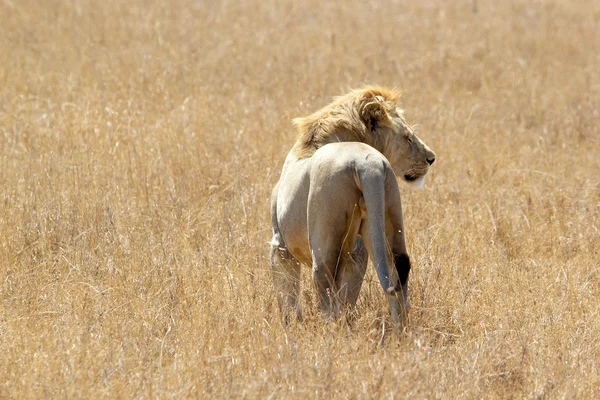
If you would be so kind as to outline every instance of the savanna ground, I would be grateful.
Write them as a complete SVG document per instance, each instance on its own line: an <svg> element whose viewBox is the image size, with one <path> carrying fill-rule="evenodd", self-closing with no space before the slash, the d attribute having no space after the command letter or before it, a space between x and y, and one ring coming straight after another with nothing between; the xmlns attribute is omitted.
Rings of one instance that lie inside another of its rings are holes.
<svg viewBox="0 0 600 400"><path fill-rule="evenodd" d="M417 2L175 1L1 0L0 15L0 398L438 398L596 398L600 397L600 7L595 1ZM413 312L405 333L381 335L388 310L371 266L352 323L325 323L316 311L316 300L306 268L303 277L304 323L285 327L280 323L268 265L269 196L295 135L290 118L305 115L326 104L330 97L366 83L403 87L407 120L418 125L418 133L438 154L424 190L413 191L401 184L412 270L410 283Z"/></svg>

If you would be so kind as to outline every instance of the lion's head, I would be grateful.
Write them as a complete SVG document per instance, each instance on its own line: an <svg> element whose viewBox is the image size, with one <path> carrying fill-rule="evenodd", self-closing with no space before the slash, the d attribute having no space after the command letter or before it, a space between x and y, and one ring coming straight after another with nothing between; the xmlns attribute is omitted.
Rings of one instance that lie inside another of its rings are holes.
<svg viewBox="0 0 600 400"><path fill-rule="evenodd" d="M403 112L398 105L400 91L370 86L358 90L354 90L345 95L335 98L333 102L307 117L294 119L294 124L298 127L300 134L293 150L298 158L310 157L317 149L328 143L343 141L357 141L366 143L377 149L389 160L397 175L415 187L421 187L432 163L435 161L435 154L414 132L412 128L404 119Z"/></svg>

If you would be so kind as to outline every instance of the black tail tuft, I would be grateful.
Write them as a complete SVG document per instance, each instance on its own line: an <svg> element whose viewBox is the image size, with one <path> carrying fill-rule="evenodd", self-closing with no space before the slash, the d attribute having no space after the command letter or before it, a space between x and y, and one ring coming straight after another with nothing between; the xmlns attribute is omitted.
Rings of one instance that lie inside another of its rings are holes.
<svg viewBox="0 0 600 400"><path fill-rule="evenodd" d="M394 257L394 261L395 267L399 276L400 281L401 285L405 285L408 279L409 273L411 268L409 255L405 254L395 254Z"/></svg>

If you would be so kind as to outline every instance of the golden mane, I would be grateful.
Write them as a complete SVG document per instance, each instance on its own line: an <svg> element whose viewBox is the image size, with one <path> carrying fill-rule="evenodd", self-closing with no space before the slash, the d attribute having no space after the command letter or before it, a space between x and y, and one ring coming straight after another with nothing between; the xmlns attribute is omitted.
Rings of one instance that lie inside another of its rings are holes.
<svg viewBox="0 0 600 400"><path fill-rule="evenodd" d="M353 90L346 94L334 98L332 102L319 110L308 116L294 119L293 122L299 131L299 135L294 146L295 155L299 158L310 157L316 150L324 145L333 141L356 141L370 143L371 136L373 129L384 124L389 121L388 112L395 108L402 92L397 88L391 89L375 86L367 86L360 89Z"/></svg>

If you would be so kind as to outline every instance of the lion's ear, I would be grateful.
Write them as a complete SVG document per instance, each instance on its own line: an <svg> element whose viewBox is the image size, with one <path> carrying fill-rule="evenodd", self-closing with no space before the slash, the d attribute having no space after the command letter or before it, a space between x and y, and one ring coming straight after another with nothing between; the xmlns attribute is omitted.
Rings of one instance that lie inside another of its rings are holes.
<svg viewBox="0 0 600 400"><path fill-rule="evenodd" d="M365 100L360 110L360 115L363 121L369 130L373 130L384 121L385 121L389 118L386 109L384 105L384 99L379 96L373 97Z"/></svg>

